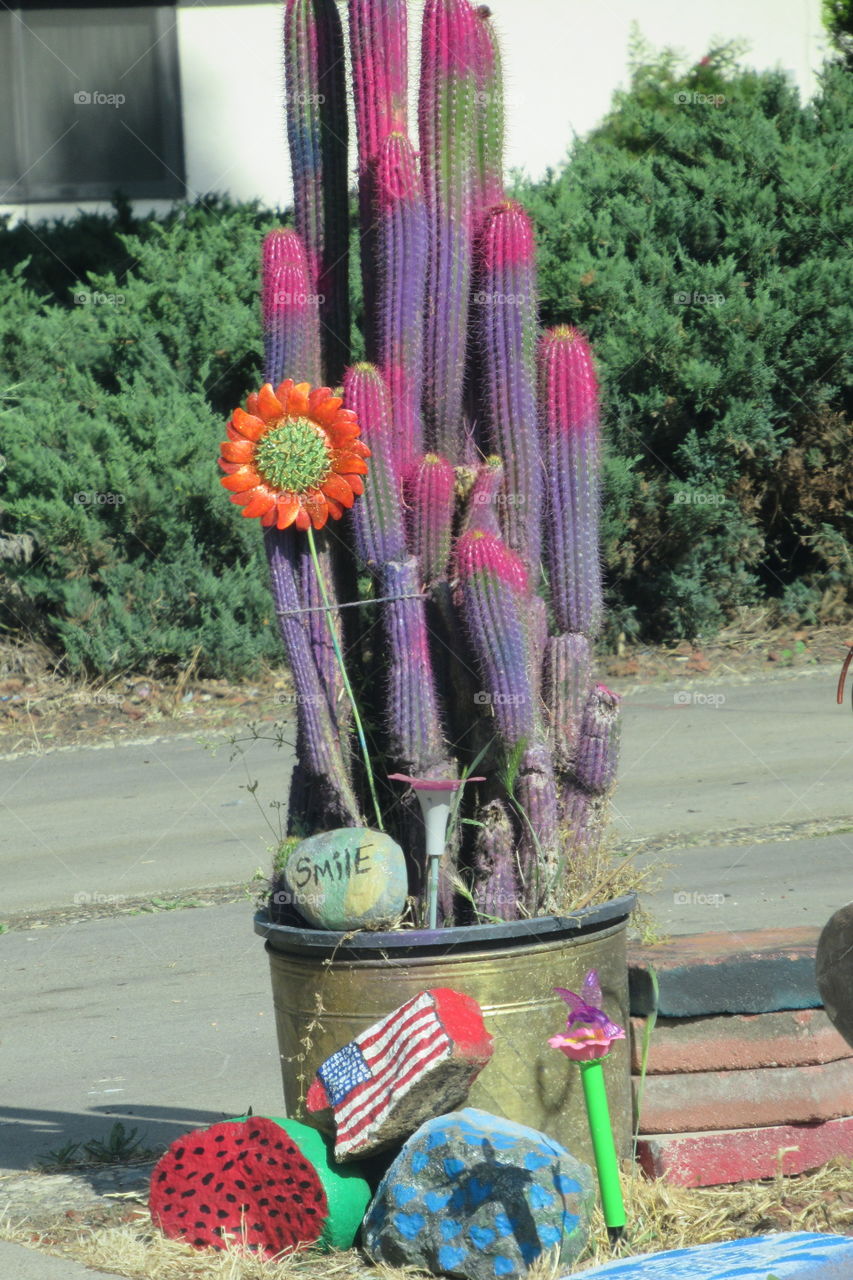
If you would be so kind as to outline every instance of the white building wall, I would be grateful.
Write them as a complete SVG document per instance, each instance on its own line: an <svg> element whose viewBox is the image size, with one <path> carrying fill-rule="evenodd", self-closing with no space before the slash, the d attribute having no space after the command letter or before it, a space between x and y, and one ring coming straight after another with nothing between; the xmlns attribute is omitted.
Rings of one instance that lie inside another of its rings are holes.
<svg viewBox="0 0 853 1280"><path fill-rule="evenodd" d="M628 83L628 43L633 22L655 50L669 44L697 61L715 40L745 39L751 48L742 61L759 69L779 67L792 74L805 98L813 94L826 47L818 0L715 0L713 5L680 0L533 0L491 0L503 51L508 112L507 165L537 177L562 161L572 137L590 130L608 109L613 90ZM283 120L283 72L280 46L281 6L279 0L244 0L235 4L178 0L177 19L188 195L192 198L217 190L238 199L258 198L268 205L286 206L292 197ZM7 206L14 216L35 218L75 212L66 205ZM413 18L412 62L416 74L418 18ZM138 208L163 208L163 201L139 203Z"/></svg>

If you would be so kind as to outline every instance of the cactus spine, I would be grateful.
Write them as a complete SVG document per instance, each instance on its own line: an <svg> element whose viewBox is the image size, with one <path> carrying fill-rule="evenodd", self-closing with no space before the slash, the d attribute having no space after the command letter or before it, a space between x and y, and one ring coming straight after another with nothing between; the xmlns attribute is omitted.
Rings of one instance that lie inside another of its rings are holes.
<svg viewBox="0 0 853 1280"><path fill-rule="evenodd" d="M601 625L602 597L598 542L600 449L596 377L587 340L567 326L538 335L534 236L528 215L503 192L503 107L500 58L488 9L465 0L425 0L417 152L407 133L407 20L405 0L348 0L356 125L367 362L342 370L350 334L336 266L346 261L346 133L342 120L340 33L334 0L285 0L289 135L294 173L297 230L271 233L264 245L264 332L267 378L342 381L345 404L355 413L372 456L362 492L351 512L321 543L323 577L332 600L365 606L338 611L337 627L360 676L377 778L392 770L440 780L483 773L486 782L467 786L439 891L447 923L494 916L506 919L566 907L560 892L566 860L598 840L617 763L619 699L592 677L592 647ZM314 611L319 596L299 534L267 531L266 541L281 627L298 694L297 765L291 791L290 830L361 822L367 810L365 786L322 612ZM411 795L384 791L387 823L412 855L412 889L417 892L423 830Z"/></svg>

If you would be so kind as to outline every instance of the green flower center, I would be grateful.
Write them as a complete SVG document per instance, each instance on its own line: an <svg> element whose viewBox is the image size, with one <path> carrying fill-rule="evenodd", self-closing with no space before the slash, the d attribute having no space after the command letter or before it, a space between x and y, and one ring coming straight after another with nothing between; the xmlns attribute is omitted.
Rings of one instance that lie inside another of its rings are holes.
<svg viewBox="0 0 853 1280"><path fill-rule="evenodd" d="M279 490L300 493L320 486L328 477L331 471L330 454L324 433L315 423L304 417L286 418L266 433L257 444L254 460L255 469L270 486Z"/></svg>

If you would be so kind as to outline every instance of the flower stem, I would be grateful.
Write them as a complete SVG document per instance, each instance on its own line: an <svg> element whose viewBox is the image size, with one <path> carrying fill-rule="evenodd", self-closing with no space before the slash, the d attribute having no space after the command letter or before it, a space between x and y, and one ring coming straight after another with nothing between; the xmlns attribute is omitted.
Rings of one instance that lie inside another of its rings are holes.
<svg viewBox="0 0 853 1280"><path fill-rule="evenodd" d="M324 605L324 611L336 658L345 690L351 704L356 730L363 756L369 788L374 808L378 831L384 831L378 799L363 726L353 690L349 680L333 622L332 610L318 558L313 527L309 526L307 532L308 542L314 570Z"/></svg>
<svg viewBox="0 0 853 1280"><path fill-rule="evenodd" d="M595 1157L604 1218L609 1231L620 1233L626 1222L626 1218L620 1182L619 1170L609 1113L602 1063L601 1059L581 1062L580 1065L588 1119Z"/></svg>

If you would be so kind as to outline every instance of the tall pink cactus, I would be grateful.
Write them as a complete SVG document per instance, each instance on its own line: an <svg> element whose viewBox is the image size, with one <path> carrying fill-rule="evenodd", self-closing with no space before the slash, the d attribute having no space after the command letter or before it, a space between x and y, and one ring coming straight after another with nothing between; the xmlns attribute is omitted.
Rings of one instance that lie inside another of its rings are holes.
<svg viewBox="0 0 853 1280"><path fill-rule="evenodd" d="M339 285L346 270L346 131L340 115L343 62L335 0L284 0L289 133L294 172L296 231L274 231L265 241L263 315L267 378L338 383L372 456L355 504L334 531L318 535L320 574L336 615L335 632L359 692L378 779L389 770L447 780L472 771L486 780L466 787L439 892L446 923L562 910L561 886L567 861L599 840L616 764L620 704L594 677L593 647L603 616L599 541L600 437L597 383L589 345L569 326L538 333L534 229L526 212L503 192L503 105L501 60L488 8L465 0L424 0L417 148L408 134L406 0L348 0L350 48L358 144L359 215L367 362L343 368L350 333ZM314 570L300 535L290 530L265 534L276 606L297 692L297 755L288 821L293 832L364 821L368 796ZM412 891L420 893L423 831L413 797L385 791L382 815L412 857Z"/></svg>

